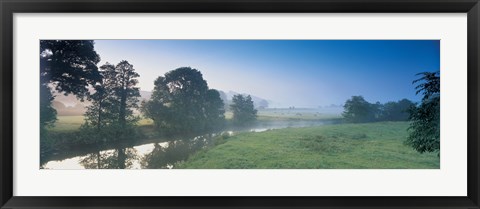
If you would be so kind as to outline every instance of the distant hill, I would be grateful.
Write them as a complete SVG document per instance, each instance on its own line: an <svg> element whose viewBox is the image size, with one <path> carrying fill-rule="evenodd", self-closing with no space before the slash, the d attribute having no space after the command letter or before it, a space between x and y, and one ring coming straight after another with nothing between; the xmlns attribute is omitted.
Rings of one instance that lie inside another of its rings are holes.
<svg viewBox="0 0 480 209"><path fill-rule="evenodd" d="M55 98L54 99L52 103L52 107L57 111L57 115L62 116L75 116L82 115L86 112L85 106L87 106L91 104L90 102L86 100L83 102L77 99L75 95L71 94L70 94L66 96L64 94L58 93L57 92L53 94Z"/></svg>
<svg viewBox="0 0 480 209"><path fill-rule="evenodd" d="M151 98L152 94L152 92L148 91L140 91L140 94L141 98L139 99L140 101L145 100L149 100Z"/></svg>

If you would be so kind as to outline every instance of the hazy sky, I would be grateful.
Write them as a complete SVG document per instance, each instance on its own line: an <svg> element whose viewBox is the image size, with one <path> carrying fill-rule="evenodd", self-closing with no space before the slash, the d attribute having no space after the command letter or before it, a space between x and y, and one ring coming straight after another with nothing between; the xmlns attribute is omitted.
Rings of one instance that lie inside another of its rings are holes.
<svg viewBox="0 0 480 209"><path fill-rule="evenodd" d="M227 92L232 91L251 94L271 101L271 106L317 107L333 104L342 104L353 95L363 95L368 102L382 102L395 101L405 98L418 102L421 98L415 95L413 80L419 77L414 74L427 71L438 71L440 67L440 40L430 40L407 41L401 40L376 41L356 40L96 40L95 48L101 57L100 66L106 62L116 64L122 60L128 60L140 75L139 84L141 90L152 91L155 78L179 67L190 67L200 70L209 87Z"/></svg>

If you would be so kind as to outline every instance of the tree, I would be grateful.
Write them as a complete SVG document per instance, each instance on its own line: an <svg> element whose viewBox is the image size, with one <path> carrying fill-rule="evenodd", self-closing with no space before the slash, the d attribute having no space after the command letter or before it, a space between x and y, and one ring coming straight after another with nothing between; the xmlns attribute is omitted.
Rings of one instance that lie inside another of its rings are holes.
<svg viewBox="0 0 480 209"><path fill-rule="evenodd" d="M88 106L85 115L85 122L82 127L84 132L89 133L94 137L106 140L112 140L125 139L134 135L134 127L139 118L133 115L133 109L138 107L138 97L140 97L139 89L135 87L138 82L136 79L139 75L135 71L132 65L126 61L122 61L115 66L108 63L102 66L100 72L103 79L94 86L95 92L87 98L92 101L92 105Z"/></svg>
<svg viewBox="0 0 480 209"><path fill-rule="evenodd" d="M218 91L209 89L207 83L204 79L200 71L187 67L181 67L166 73L164 77L161 76L156 79L154 89L150 100L142 103L141 109L145 116L153 120L158 129L171 133L196 133L206 131L223 124L224 118L223 114L224 110L223 102Z"/></svg>
<svg viewBox="0 0 480 209"><path fill-rule="evenodd" d="M49 88L45 85L41 85L40 88L40 95L42 95L40 98L40 124L41 128L45 128L53 125L56 120L56 111L52 106L52 101L54 98Z"/></svg>
<svg viewBox="0 0 480 209"><path fill-rule="evenodd" d="M89 94L88 87L89 85L93 85L101 79L101 77L98 71L97 64L101 59L94 49L94 41L90 40L73 40L69 41L61 40L40 40L40 69L41 85L51 84L58 92L62 92L65 94L75 94L78 98L82 99Z"/></svg>
<svg viewBox="0 0 480 209"><path fill-rule="evenodd" d="M133 115L133 108L138 108L138 104L140 95L139 88L135 86L138 84L138 80L139 74L135 72L135 70L131 64L124 60L117 64L115 70L116 74L115 78L117 82L117 85L114 89L115 95L119 101L119 111L118 120L121 127L126 127L126 125L137 122L138 118Z"/></svg>
<svg viewBox="0 0 480 209"><path fill-rule="evenodd" d="M88 94L88 90L87 86L94 83L100 79L100 75L98 73L97 64L100 60L100 58L94 49L94 41L72 41L50 40L40 40L40 121L41 131L47 126L55 124L57 112L52 108L51 104L54 98L51 88L53 88L57 91L66 94L73 94L82 99Z"/></svg>
<svg viewBox="0 0 480 209"><path fill-rule="evenodd" d="M412 107L410 111L410 119L411 123L409 129L410 133L405 143L411 146L420 153L427 152L440 152L440 72L423 72L416 75L422 75L421 79L416 79L411 83L421 83L415 87L417 94L421 93L423 96L421 104L417 107Z"/></svg>
<svg viewBox="0 0 480 209"><path fill-rule="evenodd" d="M403 99L397 102L388 102L383 105L383 108L381 118L382 121L405 121L409 120L410 114L410 109L416 105L408 99Z"/></svg>
<svg viewBox="0 0 480 209"><path fill-rule="evenodd" d="M250 95L246 96L240 95L242 94L238 94L233 96L232 100L232 104L230 106L231 111L233 112L233 120L234 124L239 125L246 125L256 120L257 112L257 111L254 107L254 105L252 99Z"/></svg>
<svg viewBox="0 0 480 209"><path fill-rule="evenodd" d="M50 136L50 135L47 130L47 128L53 126L56 120L56 116L57 112L52 106L52 100L54 99L50 90L47 85L41 85L40 88L40 128L40 144L42 152L47 150L50 147L47 140Z"/></svg>
<svg viewBox="0 0 480 209"><path fill-rule="evenodd" d="M95 83L101 79L96 65L101 59L94 49L94 42L86 40L82 41L74 40L70 41L60 40L40 40L40 124L42 139L45 135L46 126L53 125L56 120L56 111L51 105L54 98L51 88L53 88L57 91L66 94L75 94L78 98L82 99L89 94L88 90L88 86Z"/></svg>
<svg viewBox="0 0 480 209"><path fill-rule="evenodd" d="M206 119L208 122L206 125L206 129L211 130L223 128L223 127L225 120L225 116L224 103L220 96L220 94L217 90L213 89L209 89L207 92L205 103L205 111Z"/></svg>
<svg viewBox="0 0 480 209"><path fill-rule="evenodd" d="M165 73L165 81L171 96L171 108L176 118L173 120L174 128L181 132L192 132L194 133L203 131L206 121L203 113L204 107L205 96L208 90L208 86L200 71L187 67L184 67Z"/></svg>
<svg viewBox="0 0 480 209"><path fill-rule="evenodd" d="M171 123L174 119L174 114L171 107L172 103L171 95L168 87L165 81L165 77L159 76L154 82L154 88L151 97L149 101L142 101L141 107L141 111L144 115L144 116L153 120L157 130L164 129L172 129L173 124Z"/></svg>
<svg viewBox="0 0 480 209"><path fill-rule="evenodd" d="M85 115L85 125L87 126L96 128L98 132L110 124L114 123L118 117L116 113L117 112L114 107L116 102L116 98L114 96L114 92L117 85L115 66L107 62L99 68L101 69L100 73L102 76L102 80L94 85L94 90L96 91L87 98L93 103L89 106L88 105Z"/></svg>
<svg viewBox="0 0 480 209"><path fill-rule="evenodd" d="M357 123L366 122L371 122L375 121L379 117L380 113L381 104L377 102L376 104L372 104L366 101L363 97L364 96L351 96L353 97L345 102L343 116L347 122Z"/></svg>

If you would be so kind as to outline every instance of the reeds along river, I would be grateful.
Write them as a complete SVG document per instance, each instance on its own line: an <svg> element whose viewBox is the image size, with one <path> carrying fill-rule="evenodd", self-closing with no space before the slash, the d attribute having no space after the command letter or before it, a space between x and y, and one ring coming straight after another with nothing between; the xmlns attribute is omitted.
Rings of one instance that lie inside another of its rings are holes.
<svg viewBox="0 0 480 209"><path fill-rule="evenodd" d="M84 149L80 148L74 152L78 154L60 156L54 153L47 157L49 160L42 161L41 169L149 169L174 168L175 164L185 160L192 154L198 151L215 145L215 137L221 134L226 134L230 135L241 132L259 132L274 129L319 126L328 124L339 123L339 120L286 120L284 121L266 121L258 122L253 126L246 128L232 129L224 130L223 132L207 134L193 137L176 137L150 140L150 143L138 144L115 144L114 148L101 150Z"/></svg>

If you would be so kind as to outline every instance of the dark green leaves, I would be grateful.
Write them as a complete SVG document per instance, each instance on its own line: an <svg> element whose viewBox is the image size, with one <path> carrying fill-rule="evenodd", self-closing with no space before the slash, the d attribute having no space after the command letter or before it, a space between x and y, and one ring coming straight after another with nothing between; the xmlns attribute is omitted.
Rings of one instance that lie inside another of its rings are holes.
<svg viewBox="0 0 480 209"><path fill-rule="evenodd" d="M257 111L254 107L254 105L252 99L250 95L246 96L239 94L233 96L232 101L232 105L231 103L230 108L233 113L233 120L234 124L239 125L246 125L256 120L257 112Z"/></svg>
<svg viewBox="0 0 480 209"><path fill-rule="evenodd" d="M440 152L440 77L439 72L425 72L416 75L423 75L420 79L414 80L413 83L421 83L414 88L417 89L417 94L421 93L424 96L421 104L417 107L410 108L410 116L411 124L409 128L410 133L405 143L411 146L419 152Z"/></svg>
<svg viewBox="0 0 480 209"><path fill-rule="evenodd" d="M195 133L222 128L224 124L224 105L221 99L218 91L209 88L200 71L187 67L183 67L168 72L163 76L158 77L155 82L155 86L150 100L142 103L142 111L146 117L151 118L154 122L158 130L168 133L181 133L186 134L191 133Z"/></svg>

